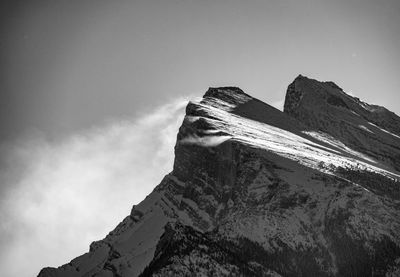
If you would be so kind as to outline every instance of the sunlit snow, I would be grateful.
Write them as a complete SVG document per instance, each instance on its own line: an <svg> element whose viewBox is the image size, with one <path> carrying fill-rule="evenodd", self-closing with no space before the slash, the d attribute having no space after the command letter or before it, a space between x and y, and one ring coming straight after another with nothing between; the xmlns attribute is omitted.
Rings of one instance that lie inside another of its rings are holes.
<svg viewBox="0 0 400 277"><path fill-rule="evenodd" d="M285 130L257 121L236 115L230 112L234 106L218 99L212 98L206 98L202 102L194 102L200 110L202 110L211 117L220 119L216 120L206 117L194 117L186 116L191 121L195 121L201 118L209 123L214 128L219 131L223 131L231 136L233 141L238 141L255 147L262 148L275 153L279 155L299 162L299 163L312 168L321 169L321 165L330 165L334 167L338 167L357 168L379 173L388 176L399 178L400 176L381 168L378 163L371 158L363 154L351 149L336 139L326 134L319 132L305 132L303 133L334 147L330 148L316 143L306 138ZM227 137L222 137L220 143L226 141ZM182 140L188 142L192 139L191 137ZM221 107L216 105L221 103ZM339 153L338 149L342 150Z"/></svg>

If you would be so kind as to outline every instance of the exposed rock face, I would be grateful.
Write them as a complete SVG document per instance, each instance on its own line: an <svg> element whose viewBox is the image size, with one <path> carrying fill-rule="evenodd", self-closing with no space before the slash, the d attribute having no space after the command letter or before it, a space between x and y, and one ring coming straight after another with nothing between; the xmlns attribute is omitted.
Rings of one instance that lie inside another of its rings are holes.
<svg viewBox="0 0 400 277"><path fill-rule="evenodd" d="M400 149L399 145L400 131L400 118L395 114L382 107L365 103L356 98L346 94L342 89L332 82L319 82L300 75L289 85L285 101L284 112L296 118L306 125L312 130L317 131L321 131L331 135L353 149L363 153L377 160L395 168L398 172L400 169Z"/></svg>
<svg viewBox="0 0 400 277"><path fill-rule="evenodd" d="M303 276L400 276L400 197L397 152L400 148L400 119L389 111L369 105L347 95L333 82L322 83L300 76L289 86L284 113L252 97L235 87L210 88L201 101L188 103L185 118L177 137L174 168L144 201L133 208L131 213L106 238L91 245L90 251L58 269L48 268L42 270L39 276ZM363 146L355 145L361 141Z"/></svg>

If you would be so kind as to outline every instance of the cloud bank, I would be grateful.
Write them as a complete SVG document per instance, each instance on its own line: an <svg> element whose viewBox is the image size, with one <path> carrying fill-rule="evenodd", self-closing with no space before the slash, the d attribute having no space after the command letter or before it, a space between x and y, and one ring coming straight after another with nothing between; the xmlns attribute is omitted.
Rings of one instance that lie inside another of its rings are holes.
<svg viewBox="0 0 400 277"><path fill-rule="evenodd" d="M141 201L161 180L164 175L173 169L173 148L178 130L183 118L186 101L182 99L158 108L154 111L134 121L124 120L115 120L104 126L81 132L57 142L50 142L42 136L37 135L6 145L0 146L0 182L2 190L0 196L0 266L3 276L36 276L43 266L58 266L87 251L91 242L102 238L118 224L130 212L131 206Z"/></svg>

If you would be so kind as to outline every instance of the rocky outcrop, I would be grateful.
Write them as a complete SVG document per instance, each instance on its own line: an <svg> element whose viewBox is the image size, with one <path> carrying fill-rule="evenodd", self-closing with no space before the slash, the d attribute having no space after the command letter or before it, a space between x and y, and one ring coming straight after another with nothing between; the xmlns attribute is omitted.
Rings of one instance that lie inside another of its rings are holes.
<svg viewBox="0 0 400 277"><path fill-rule="evenodd" d="M349 147L367 155L379 163L383 163L399 172L400 168L400 117L384 108L376 105L371 105L363 102L359 99L346 94L342 89L332 82L320 82L300 75L288 86L284 107L284 112L302 122L309 130L316 131L320 131L331 135Z"/></svg>
<svg viewBox="0 0 400 277"><path fill-rule="evenodd" d="M284 113L246 94L237 87L210 88L201 101L188 103L185 118L177 136L174 167L149 196L133 208L130 214L104 239L91 245L89 252L57 269L44 269L38 276L293 276L396 276L400 271L400 217L399 184L393 153L386 153L389 149L400 146L396 136L397 117L388 125L366 118L374 116L372 111L360 112L361 103L346 95L338 86L331 82L322 83L300 76L289 86ZM359 114L359 122L375 124L378 138L372 139L363 128L351 128L341 121L352 117L353 112ZM349 131L364 143L364 148L354 147L351 137L342 133ZM382 139L389 144L385 147L374 148ZM340 132L334 129L341 124L345 126Z"/></svg>

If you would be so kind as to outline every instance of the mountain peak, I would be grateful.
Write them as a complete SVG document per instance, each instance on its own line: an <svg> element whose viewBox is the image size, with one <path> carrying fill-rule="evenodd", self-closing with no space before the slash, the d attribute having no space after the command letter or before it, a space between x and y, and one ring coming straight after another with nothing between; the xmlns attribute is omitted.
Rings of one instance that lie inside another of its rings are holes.
<svg viewBox="0 0 400 277"><path fill-rule="evenodd" d="M218 95L225 94L236 94L245 95L249 97L251 97L245 93L244 92L243 90L238 87L232 86L226 86L224 87L209 87L203 97L217 97Z"/></svg>
<svg viewBox="0 0 400 277"><path fill-rule="evenodd" d="M399 209L400 191L395 168L400 161L400 137L368 121L369 111L356 101L328 82L319 82L300 75L289 87L284 113L234 87L209 88L202 99L188 103L185 117L176 139L174 168L143 201L133 207L131 213L103 240L92 243L89 252L58 268L42 269L39 277L119 276L123 277L166 276L337 276L400 276L400 224ZM394 117L394 126L400 122Z"/></svg>
<svg viewBox="0 0 400 277"><path fill-rule="evenodd" d="M344 90L335 83L336 82L331 81L327 81L321 82L317 80L313 79L301 74L300 74L294 79L293 83L300 82L304 82L315 83L323 84L331 87L332 88L337 89L341 91L343 91Z"/></svg>
<svg viewBox="0 0 400 277"><path fill-rule="evenodd" d="M218 99L228 104L235 106L237 106L245 103L253 98L238 87L234 87L228 86L226 87L210 87L204 95L203 98L211 98Z"/></svg>
<svg viewBox="0 0 400 277"><path fill-rule="evenodd" d="M304 75L300 74L295 78L295 80L302 79L308 79L308 77Z"/></svg>
<svg viewBox="0 0 400 277"><path fill-rule="evenodd" d="M308 130L315 131L321 131L335 137L348 146L392 166L398 171L400 171L400 152L396 145L400 136L400 118L393 113L382 107L368 104L355 97L348 95L337 85L333 82L329 81L322 82L299 75L288 87L284 107L284 112L304 124ZM385 154L382 153L382 149L385 149ZM360 132L364 134L361 137Z"/></svg>

